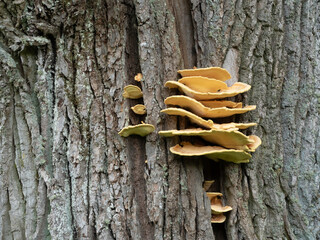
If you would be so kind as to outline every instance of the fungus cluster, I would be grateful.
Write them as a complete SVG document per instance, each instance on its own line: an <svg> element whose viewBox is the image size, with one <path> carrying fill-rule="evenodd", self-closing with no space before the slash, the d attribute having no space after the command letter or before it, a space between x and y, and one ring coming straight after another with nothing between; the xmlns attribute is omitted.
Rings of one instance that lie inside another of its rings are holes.
<svg viewBox="0 0 320 240"><path fill-rule="evenodd" d="M228 97L232 97L250 90L251 86L245 83L237 82L230 87L224 82L232 77L227 70L217 67L211 67L209 68L179 70L182 78L177 81L166 81L165 86L171 88L176 88L185 95L177 95L166 98L164 102L170 107L160 111L169 115L174 115L187 117L196 127L180 130L174 130L160 131L159 134L164 137L183 136L199 137L205 140L200 143L193 143L184 141L170 148L171 153L183 156L202 156L217 161L221 160L236 163L248 163L251 157L250 152L254 152L257 147L261 144L260 138L254 135L247 136L238 130L257 125L254 123L215 123L211 118L223 118L238 114L246 113L255 109L256 105L245 106L240 102L235 102L227 100L220 100ZM228 206L223 207L221 198L223 194L207 192L209 198L211 203L212 217L211 222L216 223L224 222L225 220L223 213L233 209Z"/></svg>
<svg viewBox="0 0 320 240"><path fill-rule="evenodd" d="M154 126L150 124L146 124L142 121L141 124L139 124L131 126L124 127L118 134L123 137L127 137L131 135L138 135L142 137L146 136L155 130ZM128 85L124 87L123 95L124 98L133 99L139 99L143 97L143 93L139 86L132 85ZM131 108L131 109L135 114L142 115L146 114L146 109L144 105L142 104L138 104L132 107ZM140 82L141 82L142 78L142 74L138 73L134 78L135 81Z"/></svg>

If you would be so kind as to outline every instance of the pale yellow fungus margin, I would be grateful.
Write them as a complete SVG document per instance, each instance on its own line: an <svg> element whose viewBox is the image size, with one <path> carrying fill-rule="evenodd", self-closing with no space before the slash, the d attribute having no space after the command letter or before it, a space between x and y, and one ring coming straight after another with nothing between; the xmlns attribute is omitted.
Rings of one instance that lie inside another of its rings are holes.
<svg viewBox="0 0 320 240"><path fill-rule="evenodd" d="M223 160L228 162L241 163L246 163L250 161L251 155L243 150L227 149L222 147L216 146L210 146L194 145L188 142L183 142L179 144L178 144L173 147L170 148L170 151L174 154L176 154L182 156L204 156L208 158L216 161Z"/></svg>
<svg viewBox="0 0 320 240"><path fill-rule="evenodd" d="M225 107L232 108L242 108L242 102L223 101L199 101L200 103L206 107L213 108Z"/></svg>
<svg viewBox="0 0 320 240"><path fill-rule="evenodd" d="M143 75L141 73L137 73L139 74L135 75L134 80L140 82L142 79Z"/></svg>
<svg viewBox="0 0 320 240"><path fill-rule="evenodd" d="M251 86L245 83L237 82L232 85L232 86L218 92L213 93L209 92L205 93L196 91L181 83L176 81L167 81L165 84L166 87L173 88L177 88L182 92L188 96L193 98L197 100L207 100L220 99L228 97L232 97L250 90Z"/></svg>
<svg viewBox="0 0 320 240"><path fill-rule="evenodd" d="M200 76L204 77L213 78L221 81L225 81L231 78L231 76L229 72L225 69L218 67L211 67L207 68L203 68L189 69L179 70L178 73L180 73L182 77L195 76Z"/></svg>
<svg viewBox="0 0 320 240"><path fill-rule="evenodd" d="M193 77L184 77L178 80L178 82L183 84L196 91L206 93L211 92L213 93L218 92L222 90L228 89L228 88L227 84L219 80L214 79L205 77L195 76L191 76Z"/></svg>
<svg viewBox="0 0 320 240"><path fill-rule="evenodd" d="M241 150L251 150L248 146L249 144L253 144L255 140L252 140L247 136L240 132L235 130L218 130L214 129L208 130L204 130L200 128L191 128L193 129L175 130L163 131L159 131L159 135L166 137L179 136L198 136L202 138L211 143L227 148Z"/></svg>
<svg viewBox="0 0 320 240"><path fill-rule="evenodd" d="M201 126L209 129L214 127L214 124L212 120L205 120L202 118L186 110L178 108L167 108L160 111L169 115L176 115L188 117L192 122L197 124Z"/></svg>
<svg viewBox="0 0 320 240"><path fill-rule="evenodd" d="M134 99L138 99L142 97L143 95L142 91L141 90L138 86L132 85L128 85L124 87L124 91L122 95L123 95L124 98Z"/></svg>
<svg viewBox="0 0 320 240"><path fill-rule="evenodd" d="M201 117L212 118L220 118L232 116L232 115L245 113L252 110L256 109L256 105L247 106L243 108L230 108L224 107L214 108L210 108L205 106L198 101L190 97L181 95L174 95L176 96L171 96L165 99L164 103L167 105L177 105L184 108L191 110L194 113Z"/></svg>
<svg viewBox="0 0 320 240"><path fill-rule="evenodd" d="M139 115L143 115L146 114L146 109L145 105L141 104L138 104L132 107L131 108L133 112Z"/></svg>
<svg viewBox="0 0 320 240"><path fill-rule="evenodd" d="M249 137L252 142L253 143L248 144L249 150L251 152L255 152L256 149L260 146L262 142L261 140L258 136L254 135L250 135Z"/></svg>
<svg viewBox="0 0 320 240"><path fill-rule="evenodd" d="M213 129L217 129L232 130L245 129L256 125L256 123L235 123L217 124L212 122L214 121L210 120L206 120L186 110L179 108L167 108L160 111L169 115L175 115L187 117L191 120L190 121L196 124L205 128Z"/></svg>
<svg viewBox="0 0 320 240"><path fill-rule="evenodd" d="M127 137L131 135L141 135L139 136L144 137L146 136L155 130L155 128L153 125L149 124L142 123L142 124L135 125L126 127L121 130L118 134L123 137Z"/></svg>

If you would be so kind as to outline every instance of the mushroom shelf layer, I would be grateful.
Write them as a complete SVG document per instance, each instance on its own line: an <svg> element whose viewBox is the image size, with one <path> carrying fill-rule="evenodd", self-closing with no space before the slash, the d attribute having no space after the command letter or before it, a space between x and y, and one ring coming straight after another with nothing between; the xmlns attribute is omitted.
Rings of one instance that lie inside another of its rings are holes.
<svg viewBox="0 0 320 240"><path fill-rule="evenodd" d="M228 97L232 97L244 92L250 90L251 86L247 84L239 82L234 83L232 86L218 92L213 93L209 92L205 93L196 91L181 83L176 81L167 81L165 84L166 87L173 88L177 88L182 92L191 97L197 100L205 100L220 99Z"/></svg>
<svg viewBox="0 0 320 240"><path fill-rule="evenodd" d="M231 76L229 72L225 69L218 67L210 67L208 68L203 68L189 69L179 70L178 73L180 73L182 77L195 76L199 76L217 79L218 80L225 81L231 78Z"/></svg>
<svg viewBox="0 0 320 240"><path fill-rule="evenodd" d="M198 136L211 143L219 145L223 147L228 148L242 150L254 151L257 148L255 143L261 141L257 136L247 136L240 132L236 130L224 130L218 129L204 130L200 128L193 128L191 129L177 130L159 131L160 135L165 137L182 136Z"/></svg>
<svg viewBox="0 0 320 240"><path fill-rule="evenodd" d="M218 80L211 78L204 77L198 76L193 76L191 77L184 77L178 80L178 82L183 84L196 91L204 93L212 92L213 93L218 92L222 90L228 89L228 88L227 84L219 80Z"/></svg>
<svg viewBox="0 0 320 240"><path fill-rule="evenodd" d="M212 215L211 219L211 223L221 223L225 222L226 218L226 216L222 214L218 214L220 215Z"/></svg>
<svg viewBox="0 0 320 240"><path fill-rule="evenodd" d="M138 99L142 97L143 95L142 91L141 90L138 86L132 85L128 85L124 87L124 89L123 94L122 94L124 98L134 99Z"/></svg>
<svg viewBox="0 0 320 240"><path fill-rule="evenodd" d="M215 161L222 160L230 162L239 163L246 163L250 161L251 155L243 150L227 149L217 146L208 146L192 145L191 143L187 142L183 142L179 144L178 144L173 147L170 148L170 151L174 154L176 154L182 156L204 156Z"/></svg>
<svg viewBox="0 0 320 240"><path fill-rule="evenodd" d="M229 129L236 130L241 129L245 129L256 125L256 123L235 123L217 124L215 123L211 120L206 120L186 110L179 108L167 108L160 111L169 115L174 115L188 117L191 121L192 122L202 127L212 129L222 129L226 130Z"/></svg>
<svg viewBox="0 0 320 240"><path fill-rule="evenodd" d="M149 134L155 130L155 128L153 125L149 124L148 124L142 123L144 124L140 124L126 127L121 130L118 134L123 137L127 137L131 135L139 135L143 137Z"/></svg>
<svg viewBox="0 0 320 240"><path fill-rule="evenodd" d="M256 109L256 105L247 106L243 108L230 108L224 107L214 108L210 108L205 106L200 102L190 97L181 95L177 95L175 96L171 96L165 99L164 103L168 105L177 105L181 107L189 109L194 113L201 117L212 118L219 118L232 116L232 115L245 113L252 110Z"/></svg>
<svg viewBox="0 0 320 240"><path fill-rule="evenodd" d="M199 101L200 103L206 107L213 108L225 107L232 108L242 108L242 102L238 102L226 101L225 100L223 101L219 100L215 101L210 100L208 101Z"/></svg>

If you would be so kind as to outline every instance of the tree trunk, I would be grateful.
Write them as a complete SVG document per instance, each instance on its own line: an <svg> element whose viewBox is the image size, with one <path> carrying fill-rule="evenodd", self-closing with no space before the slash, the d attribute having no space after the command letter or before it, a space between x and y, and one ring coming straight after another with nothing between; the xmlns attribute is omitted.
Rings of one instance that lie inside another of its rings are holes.
<svg viewBox="0 0 320 240"><path fill-rule="evenodd" d="M0 5L0 130L0 239L212 239L320 239L319 195L320 173L320 80L320 3L316 1L264 1L137 0L39 1L1 0ZM201 158L183 158L172 155L168 148L179 142L179 138L163 139L156 132L185 126L184 120L159 113L165 106L162 100L175 92L164 87L165 81L178 79L177 70L195 67L224 66L233 76L229 84L239 81L251 84L253 89L235 99L248 104L257 104L257 110L231 119L240 122L257 122L258 126L247 130L246 134L257 134L263 142L249 164L215 163ZM202 187L203 180L217 180L210 190L223 192L225 203L233 207L225 224L210 225L210 203ZM124 126L142 122L153 124L157 130L146 138L134 137L122 138L117 134ZM122 97L123 87L129 84L140 85L143 91L143 100L127 100ZM140 117L132 113L129 107L142 102L148 111L146 117ZM140 72L144 75L141 84L134 81L134 75Z"/></svg>

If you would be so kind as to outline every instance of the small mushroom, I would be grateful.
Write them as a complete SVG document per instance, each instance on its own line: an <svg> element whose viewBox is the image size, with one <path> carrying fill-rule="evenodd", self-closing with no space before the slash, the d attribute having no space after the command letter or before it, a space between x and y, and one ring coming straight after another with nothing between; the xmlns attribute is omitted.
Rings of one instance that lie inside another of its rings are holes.
<svg viewBox="0 0 320 240"><path fill-rule="evenodd" d="M245 83L237 82L232 85L232 86L218 92L213 93L209 92L205 93L196 91L181 83L176 81L167 81L165 84L166 87L173 88L177 88L182 92L189 96L197 100L205 100L220 99L228 97L232 97L250 90L251 86Z"/></svg>
<svg viewBox="0 0 320 240"><path fill-rule="evenodd" d="M135 125L133 126L129 126L122 129L118 134L123 137L127 137L131 135L139 135L142 137L143 137L149 134L155 130L155 128L153 125L149 124L142 123L142 124Z"/></svg>
<svg viewBox="0 0 320 240"><path fill-rule="evenodd" d="M133 110L134 114L135 113L139 115L143 115L146 114L146 109L145 105L141 104L138 104L130 108Z"/></svg>
<svg viewBox="0 0 320 240"><path fill-rule="evenodd" d="M221 223L225 222L226 218L227 217L222 214L215 215L213 214L211 218L211 223Z"/></svg>
<svg viewBox="0 0 320 240"><path fill-rule="evenodd" d="M251 157L251 155L243 150L227 149L217 146L208 146L194 145L188 142L183 142L179 144L178 144L173 147L170 148L170 151L174 154L176 154L182 156L204 156L210 159L217 161L222 160L230 162L239 163L247 163Z"/></svg>
<svg viewBox="0 0 320 240"><path fill-rule="evenodd" d="M254 126L257 124L255 123L232 123L220 124L216 124L211 120L206 120L186 110L179 108L168 108L160 111L169 115L175 115L188 117L192 122L201 126L205 128L214 129L226 129L224 130L231 129L236 130L241 129L245 129L249 127Z"/></svg>
<svg viewBox="0 0 320 240"><path fill-rule="evenodd" d="M122 95L123 95L124 98L134 99L138 99L142 97L143 95L142 91L141 90L138 86L132 85L128 85L124 87L124 91Z"/></svg>
<svg viewBox="0 0 320 240"><path fill-rule="evenodd" d="M208 68L203 68L189 69L179 70L178 73L180 73L182 77L195 76L199 76L217 79L218 80L225 81L231 78L231 76L229 72L225 69L218 67L210 67Z"/></svg>
<svg viewBox="0 0 320 240"><path fill-rule="evenodd" d="M141 73L137 73L139 74L135 75L134 80L138 81L139 83L142 79L143 75Z"/></svg>
<svg viewBox="0 0 320 240"><path fill-rule="evenodd" d="M221 198L222 197L222 193L218 194L212 193L214 194L207 193L207 197L208 196L211 203L211 209L212 213L216 215L219 214L227 212L232 210L232 207L228 206L223 206Z"/></svg>
<svg viewBox="0 0 320 240"><path fill-rule="evenodd" d="M249 150L251 152L255 152L256 149L260 146L262 142L261 140L258 136L254 135L250 135L249 137L252 142L253 143L248 144Z"/></svg>
<svg viewBox="0 0 320 240"><path fill-rule="evenodd" d="M223 147L225 148L243 150L250 150L249 145L254 143L254 140L240 132L235 130L224 130L218 129L204 130L200 128L191 128L193 129L175 130L163 131L159 131L160 135L165 137L180 136L199 136L209 142Z"/></svg>
<svg viewBox="0 0 320 240"><path fill-rule="evenodd" d="M219 80L218 80L211 78L204 77L198 76L193 76L191 77L184 77L178 80L178 82L183 84L196 91L204 93L212 92L213 93L218 92L225 89L229 89L228 88L227 84Z"/></svg>
<svg viewBox="0 0 320 240"><path fill-rule="evenodd" d="M181 107L189 109L196 114L201 117L212 118L218 118L227 117L231 116L235 114L239 114L247 112L256 109L256 105L247 106L244 108L230 108L224 107L214 108L210 108L203 105L198 101L190 97L181 95L177 95L175 96L171 96L165 99L164 103L168 105L177 105Z"/></svg>

